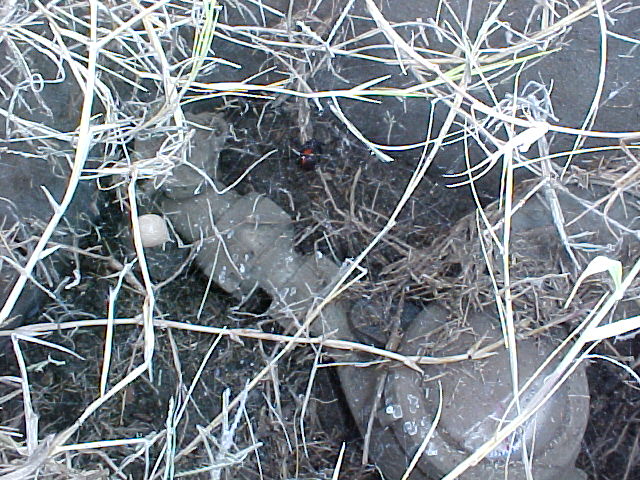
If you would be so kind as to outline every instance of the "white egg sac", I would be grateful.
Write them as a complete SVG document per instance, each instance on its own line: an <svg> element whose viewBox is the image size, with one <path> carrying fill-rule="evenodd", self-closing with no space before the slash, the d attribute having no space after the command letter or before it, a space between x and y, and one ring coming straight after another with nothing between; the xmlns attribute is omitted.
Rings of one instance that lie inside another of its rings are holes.
<svg viewBox="0 0 640 480"><path fill-rule="evenodd" d="M143 247L155 247L160 246L169 240L169 232L165 221L161 216L154 214L145 214L138 218Z"/></svg>

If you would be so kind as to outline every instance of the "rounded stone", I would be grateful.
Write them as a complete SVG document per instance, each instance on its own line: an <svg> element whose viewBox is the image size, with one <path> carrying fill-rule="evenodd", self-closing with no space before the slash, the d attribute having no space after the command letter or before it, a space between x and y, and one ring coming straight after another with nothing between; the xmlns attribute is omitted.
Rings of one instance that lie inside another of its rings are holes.
<svg viewBox="0 0 640 480"><path fill-rule="evenodd" d="M438 424L421 460L423 471L436 471L443 476L472 454L517 416L518 408L514 401L509 354L505 348L498 348L495 355L483 360L470 360L447 364L426 366L422 375L403 366L389 375L385 392L385 402L389 411L402 411L401 418L388 419L399 443L409 458L413 456L430 430L442 396L442 413ZM547 402L542 404L525 424L504 440L461 478L491 480L503 478L507 469L510 479L527 479L523 453L533 458L532 467L537 479L580 478L580 473L574 466L588 418L589 408L589 393L584 368L580 366ZM540 392L557 362L552 362L538 375L534 375L554 349L553 341L543 338L517 340L516 344L520 393L519 408L526 409ZM438 356L465 353L480 341L483 346L503 339L498 316L482 312L468 316L468 327L437 352ZM406 333L401 352L408 355L425 354L434 342L430 337L441 327L446 328L447 315L442 308L432 306L417 318ZM522 388L530 378L535 378L527 389ZM441 336L436 343L444 343Z"/></svg>

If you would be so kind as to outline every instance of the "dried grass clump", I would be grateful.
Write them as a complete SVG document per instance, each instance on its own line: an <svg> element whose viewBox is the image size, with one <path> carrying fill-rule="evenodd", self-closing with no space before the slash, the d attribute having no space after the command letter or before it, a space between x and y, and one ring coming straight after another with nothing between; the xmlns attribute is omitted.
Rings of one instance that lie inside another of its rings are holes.
<svg viewBox="0 0 640 480"><path fill-rule="evenodd" d="M511 227L508 262L511 294L514 311L522 315L521 321L534 325L555 325L564 321L575 320L595 306L597 299L613 288L603 275L590 279L568 305L567 300L587 265L597 256L606 256L628 265L633 264L639 252L637 221L639 191L637 182L625 186L623 191L615 181L615 173L625 168L634 169L635 158L624 157L614 162L614 168L601 168L590 172L578 169L562 183L548 179L526 181L519 185L513 200L514 212L510 218ZM474 212L461 219L448 233L437 240L427 249L413 252L414 256L389 266L385 273L391 277L410 275L414 280L411 290L414 297L437 300L463 318L468 309L480 310L495 303L496 296L501 297L505 290L495 288L506 284L503 272L504 249L502 242L505 222L504 203L498 200L478 212ZM631 301L638 296L636 281L626 293Z"/></svg>

